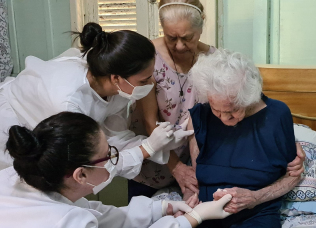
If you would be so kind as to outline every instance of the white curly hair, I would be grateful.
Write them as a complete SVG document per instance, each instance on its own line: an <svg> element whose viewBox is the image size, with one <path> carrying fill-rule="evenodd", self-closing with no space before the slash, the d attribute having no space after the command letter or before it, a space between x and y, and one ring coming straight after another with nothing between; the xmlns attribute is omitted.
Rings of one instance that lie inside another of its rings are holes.
<svg viewBox="0 0 316 228"><path fill-rule="evenodd" d="M206 54L201 54L193 67L192 66L190 80L197 94L200 103L207 103L209 97L230 101L235 107L245 108L260 101L262 90L262 78L258 69L251 60L240 53L231 51L224 49L218 49L212 54L204 55Z"/></svg>

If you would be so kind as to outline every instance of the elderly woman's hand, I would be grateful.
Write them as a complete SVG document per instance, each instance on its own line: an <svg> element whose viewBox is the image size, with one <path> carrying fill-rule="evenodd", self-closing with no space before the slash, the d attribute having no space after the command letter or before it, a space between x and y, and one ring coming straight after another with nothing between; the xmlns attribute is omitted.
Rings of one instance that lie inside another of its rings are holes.
<svg viewBox="0 0 316 228"><path fill-rule="evenodd" d="M257 204L257 202L253 191L246 189L235 187L231 188L227 188L222 190L220 189L216 192L213 194L214 200L218 200L224 196L224 195L228 194L232 195L232 199L224 208L225 211L231 213L237 213L244 209L249 209L254 208Z"/></svg>
<svg viewBox="0 0 316 228"><path fill-rule="evenodd" d="M195 194L191 196L188 200L185 201L187 205L188 205L192 208L193 208L199 204L200 203L197 193L195 193Z"/></svg>
<svg viewBox="0 0 316 228"><path fill-rule="evenodd" d="M185 193L185 189L187 188L196 193L200 192L199 191L198 186L198 182L196 178L195 171L192 166L188 166L179 161L176 166L172 171L172 175L174 176L178 183L180 187L183 194Z"/></svg>
<svg viewBox="0 0 316 228"><path fill-rule="evenodd" d="M185 188L185 190L183 194L183 200L186 201L192 196L196 193L187 188Z"/></svg>
<svg viewBox="0 0 316 228"><path fill-rule="evenodd" d="M297 152L297 156L296 157L293 161L288 164L287 171L288 171L290 176L294 177L298 177L299 176L304 172L304 168L303 163L305 159L306 155L304 151L299 143L296 143Z"/></svg>

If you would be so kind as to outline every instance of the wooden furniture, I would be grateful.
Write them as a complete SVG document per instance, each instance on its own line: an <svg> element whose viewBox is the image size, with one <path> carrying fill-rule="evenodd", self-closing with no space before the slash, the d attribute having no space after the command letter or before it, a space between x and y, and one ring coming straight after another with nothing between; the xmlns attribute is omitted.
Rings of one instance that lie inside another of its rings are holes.
<svg viewBox="0 0 316 228"><path fill-rule="evenodd" d="M294 123L298 123L307 125L316 131L316 66L312 67L302 66L293 66L271 65L257 65L261 73L263 80L263 93L269 97L275 99L280 100L284 102L288 105L291 110L292 115Z"/></svg>

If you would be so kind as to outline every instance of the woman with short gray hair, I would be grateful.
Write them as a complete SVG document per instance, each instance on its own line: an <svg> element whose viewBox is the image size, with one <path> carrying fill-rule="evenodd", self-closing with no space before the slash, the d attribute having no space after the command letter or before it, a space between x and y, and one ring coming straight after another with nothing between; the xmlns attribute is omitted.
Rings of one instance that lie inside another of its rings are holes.
<svg viewBox="0 0 316 228"><path fill-rule="evenodd" d="M215 51L215 47L206 44L200 41L200 39L205 19L204 7L199 0L161 0L158 5L159 9L159 18L165 35L152 41L156 49L155 69L153 75L153 81L156 85L156 89L151 91L149 95L138 102L136 110L133 114L132 129L137 134L149 134L156 128L156 121L166 120L175 125L179 125L188 120L189 114L188 109L193 107L196 102L192 85L188 80L190 76L190 70L200 53L206 53L210 54ZM142 195L150 196L161 188L169 186L176 180L181 188L182 192L189 190L198 193L198 188L195 173L191 166L186 165L189 158L189 154L188 143L187 145L178 148L171 152L169 161L167 165L161 165L148 161L144 162L142 168L141 172L134 180L129 181L129 196Z"/></svg>
<svg viewBox="0 0 316 228"><path fill-rule="evenodd" d="M226 194L231 194L234 198L225 206L225 212L236 213L222 221L216 220L205 222L201 227L234 227L237 223L239 228L248 227L281 228L279 210L281 204L280 197L292 189L300 181L300 177L291 177L287 172L287 163L291 162L296 156L296 150L292 118L289 108L282 102L268 98L262 92L262 79L258 70L252 61L239 53L219 49L212 55L201 55L192 69L192 75L191 80L199 98L203 102L190 109L191 121L188 128L194 128L195 136L190 137L190 148L191 156L199 184L199 200L204 201L218 200Z"/></svg>

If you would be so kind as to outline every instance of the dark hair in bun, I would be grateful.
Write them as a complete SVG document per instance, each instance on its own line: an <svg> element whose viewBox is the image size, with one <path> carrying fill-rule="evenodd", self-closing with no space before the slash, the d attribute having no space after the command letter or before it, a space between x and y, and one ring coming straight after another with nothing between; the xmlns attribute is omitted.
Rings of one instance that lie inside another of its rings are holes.
<svg viewBox="0 0 316 228"><path fill-rule="evenodd" d="M91 72L93 76L98 77L110 76L111 74L118 75L124 78L127 78L140 72L148 67L150 63L155 57L155 48L151 41L147 38L135 32L127 30L122 30L109 33L102 31L102 27L98 24L90 22L85 25L81 33L74 32L73 34L78 34L84 55L87 55L87 61Z"/></svg>
<svg viewBox="0 0 316 228"><path fill-rule="evenodd" d="M93 23L89 23L85 25L82 32L80 33L79 34L80 42L82 46L82 52L86 53L89 49L93 47L93 44L95 39L98 35L102 33L102 28L99 24Z"/></svg>
<svg viewBox="0 0 316 228"><path fill-rule="evenodd" d="M49 117L38 124L33 131L21 126L12 126L9 131L9 136L6 147L10 155L14 158L13 165L20 177L28 184L44 192L53 191L58 191L64 187L63 183L63 179L67 174L71 174L74 170L84 164L87 164L92 156L97 153L96 149L100 136L100 127L93 119L83 114L67 112L62 113Z"/></svg>

